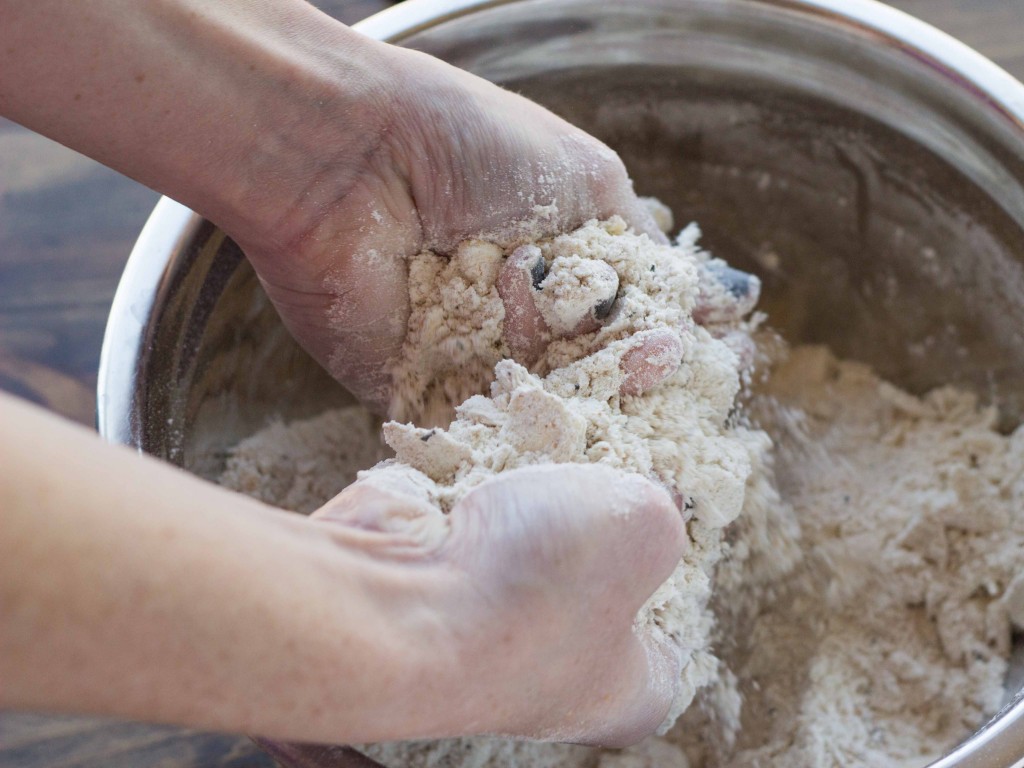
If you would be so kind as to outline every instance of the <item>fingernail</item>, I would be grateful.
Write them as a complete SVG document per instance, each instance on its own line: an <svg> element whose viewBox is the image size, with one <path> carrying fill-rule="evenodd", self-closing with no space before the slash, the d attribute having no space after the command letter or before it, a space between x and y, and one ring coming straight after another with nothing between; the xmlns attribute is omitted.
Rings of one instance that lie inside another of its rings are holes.
<svg viewBox="0 0 1024 768"><path fill-rule="evenodd" d="M610 315L616 301L617 294L611 296L597 304L594 308L593 312L596 319L600 320L604 320Z"/></svg>
<svg viewBox="0 0 1024 768"><path fill-rule="evenodd" d="M540 291L535 294L537 306L549 328L556 337L574 336L598 330L601 326L601 320L608 317L613 309L619 288L619 276L611 265L599 259L578 259L576 263L569 266L563 264L558 273L548 272ZM553 268L560 264L557 258L553 263Z"/></svg>
<svg viewBox="0 0 1024 768"><path fill-rule="evenodd" d="M547 270L546 263L539 249L536 254L536 261L529 268L532 283L532 287L536 290L540 290L543 282L547 274Z"/></svg>
<svg viewBox="0 0 1024 768"><path fill-rule="evenodd" d="M750 295L759 291L760 281L753 275L733 268L721 262L713 262L708 265L708 270L724 288L738 300L747 299Z"/></svg>
<svg viewBox="0 0 1024 768"><path fill-rule="evenodd" d="M733 268L718 259L703 265L700 293L694 312L694 318L701 324L735 321L752 311L760 298L761 282L757 276Z"/></svg>

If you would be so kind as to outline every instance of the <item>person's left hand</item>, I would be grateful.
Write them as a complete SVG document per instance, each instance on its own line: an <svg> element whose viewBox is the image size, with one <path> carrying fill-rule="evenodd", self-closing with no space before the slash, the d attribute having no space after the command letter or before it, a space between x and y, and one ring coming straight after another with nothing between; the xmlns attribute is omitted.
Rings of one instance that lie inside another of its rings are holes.
<svg viewBox="0 0 1024 768"><path fill-rule="evenodd" d="M682 661L679 650L656 629L636 622L641 607L676 567L688 542L682 517L666 490L645 478L599 465L565 464L523 468L504 473L471 490L446 516L425 502L412 479L393 468L370 472L312 516L348 550L361 552L392 573L387 583L410 585L417 601L408 603L400 586L393 601L396 626L414 626L425 654L423 683L392 706L395 732L439 734L492 734L613 747L629 745L650 734L663 720L677 692ZM284 766L358 766L350 749L305 747L262 741Z"/></svg>

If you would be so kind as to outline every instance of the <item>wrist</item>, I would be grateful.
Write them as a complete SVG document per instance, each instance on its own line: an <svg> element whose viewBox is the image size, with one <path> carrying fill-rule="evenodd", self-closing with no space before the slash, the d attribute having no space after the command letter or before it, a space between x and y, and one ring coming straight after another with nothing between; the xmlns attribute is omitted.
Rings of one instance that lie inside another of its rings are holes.
<svg viewBox="0 0 1024 768"><path fill-rule="evenodd" d="M302 0L154 0L144 3L126 0L81 4L52 0L5 4L5 44L0 52L0 113L89 156L197 210L233 234L273 240L284 237L315 207L325 205L352 183L353 160L371 149L382 125L380 102L389 98L381 83L387 72L383 46L355 33Z"/></svg>
<svg viewBox="0 0 1024 768"><path fill-rule="evenodd" d="M231 102L225 122L208 121L207 134L225 134L229 148L223 163L212 166L195 163L184 182L193 186L182 198L233 236L250 253L288 254L351 189L366 157L375 151L388 127L393 99L390 47L362 36L304 2L286 3L290 11L286 28L267 27L230 32L230 42L217 41L219 48L242 47L224 66L237 68L230 84L219 90Z"/></svg>

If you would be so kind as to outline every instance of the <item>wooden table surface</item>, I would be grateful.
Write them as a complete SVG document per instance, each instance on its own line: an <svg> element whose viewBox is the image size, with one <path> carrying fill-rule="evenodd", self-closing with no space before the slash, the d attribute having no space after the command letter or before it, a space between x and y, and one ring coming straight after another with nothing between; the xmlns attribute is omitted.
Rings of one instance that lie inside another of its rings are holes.
<svg viewBox="0 0 1024 768"><path fill-rule="evenodd" d="M97 366L104 325L123 264L144 221L158 198L157 194L73 152L13 124L0 120L0 387L44 405L76 421L93 426ZM0 714L0 768L116 768L120 766L269 766L273 764L244 738L131 723L20 713ZM895 0L892 4L960 38L1024 81L1024 0ZM349 24L389 4L386 0L320 0L316 4Z"/></svg>

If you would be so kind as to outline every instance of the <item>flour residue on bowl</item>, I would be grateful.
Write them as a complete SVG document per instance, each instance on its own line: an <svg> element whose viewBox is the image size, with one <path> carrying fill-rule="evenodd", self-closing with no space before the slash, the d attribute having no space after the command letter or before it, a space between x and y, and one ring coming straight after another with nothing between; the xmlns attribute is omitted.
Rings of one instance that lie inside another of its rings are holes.
<svg viewBox="0 0 1024 768"><path fill-rule="evenodd" d="M974 395L944 387L917 398L881 380L861 363L837 361L823 346L782 351L753 396L749 413L772 435L775 485L788 506L740 515L732 555L718 568L716 594L720 653L735 676L742 701L742 727L735 731L695 712L678 730L682 743L689 728L702 730L705 747L690 749L693 766L824 768L843 766L923 766L968 736L1001 706L1014 626L1020 628L1020 564L1024 555L1024 430L1007 437L995 431L996 410L979 406ZM799 561L784 578L765 580L780 552L799 545ZM791 508L792 519L777 513Z"/></svg>
<svg viewBox="0 0 1024 768"><path fill-rule="evenodd" d="M994 429L994 414L966 394L943 388L920 399L882 382L862 365L837 361L821 348L787 351L760 333L762 361L739 418L732 412L746 352L753 326L732 315L712 331L686 322L698 301L697 269L709 259L684 237L678 254L656 251L616 224L575 239L575 256L590 239L604 244L584 255L612 263L621 283L676 314L662 325L685 328L683 366L646 397L617 397L621 358L630 335L653 326L610 323L604 343L566 341L553 347L534 374L512 362L500 363L491 396L470 399L432 450L418 428L393 425L387 431L400 459L370 473L417 472L427 499L442 509L497 471L526 462L595 461L646 472L695 495L689 530L694 545L683 562L688 588L679 588L678 572L648 607L652 622L684 648L689 678L681 703L693 705L668 733L621 752L480 738L365 747L386 766L571 766L605 768L757 766L804 768L923 764L973 731L1000 703L1013 623L1021 621L1024 587L1015 576L1023 551L1024 434L1002 435ZM329 499L355 471L375 463L383 450L366 413L352 407L289 425L273 425L236 448L221 483L271 502L306 512ZM508 428L518 397L524 414L543 410L575 440L538 443ZM427 263L436 280L460 281L498 311L491 288L496 268L475 283L454 260ZM470 349L504 357L497 337ZM667 277L663 283L649 278L652 253ZM549 247L544 264L551 267L561 255ZM582 351L597 348L598 356L581 365ZM482 364L465 369L486 378Z"/></svg>

